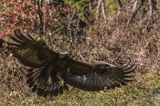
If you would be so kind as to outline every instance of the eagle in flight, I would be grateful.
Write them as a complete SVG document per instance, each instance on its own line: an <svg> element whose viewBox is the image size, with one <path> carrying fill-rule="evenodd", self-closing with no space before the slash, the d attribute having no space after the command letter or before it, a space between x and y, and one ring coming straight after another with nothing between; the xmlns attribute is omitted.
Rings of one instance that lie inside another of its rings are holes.
<svg viewBox="0 0 160 106"><path fill-rule="evenodd" d="M68 85L70 85L83 90L92 91L96 91L103 90L106 88L108 89L123 86L121 85L126 85L130 82L134 81L135 71L136 67L135 62L130 61L126 64L124 64L120 66L108 64L90 64L78 61L72 58L67 54L64 54L58 53L50 49L44 41L42 40L37 41L32 37L28 34L24 35L18 30L14 30L15 35L10 37L13 41L14 42L10 42L3 40L0 41L3 42L3 47L7 48L18 61L22 64L27 67L27 76L26 74L27 79L26 82L28 85L32 90L32 92L36 92L38 95L46 97L47 96L53 96L55 97L63 93L64 90L68 90Z"/></svg>

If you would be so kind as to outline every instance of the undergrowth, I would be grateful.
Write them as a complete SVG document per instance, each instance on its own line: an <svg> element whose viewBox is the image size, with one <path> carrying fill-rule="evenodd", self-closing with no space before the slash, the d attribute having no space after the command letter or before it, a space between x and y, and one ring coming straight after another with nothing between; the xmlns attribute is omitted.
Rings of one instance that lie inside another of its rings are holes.
<svg viewBox="0 0 160 106"><path fill-rule="evenodd" d="M63 95L61 95L56 98L46 98L40 97L33 93L32 93L30 89L25 82L26 81L25 74L25 68L15 59L11 56L2 54L0 56L0 105L38 105L73 106L135 106L159 106L160 104L160 66L160 29L160 23L159 19L160 15L159 10L154 20L151 31L147 31L145 25L146 20L139 20L126 28L126 23L129 15L124 12L118 16L117 15L109 16L106 21L102 20L97 22L92 26L86 29L86 34L85 39L81 42L71 42L67 36L61 36L57 34L51 34L47 33L42 37L52 49L58 52L69 52L72 57L78 60L85 62L92 63L96 63L102 61L113 63L118 59L125 59L129 57L134 60L135 60L138 67L136 71L136 81L128 86L124 86L120 88L113 89L96 92L88 92L77 89L76 88L70 91L66 91ZM38 35L33 36L37 37Z"/></svg>

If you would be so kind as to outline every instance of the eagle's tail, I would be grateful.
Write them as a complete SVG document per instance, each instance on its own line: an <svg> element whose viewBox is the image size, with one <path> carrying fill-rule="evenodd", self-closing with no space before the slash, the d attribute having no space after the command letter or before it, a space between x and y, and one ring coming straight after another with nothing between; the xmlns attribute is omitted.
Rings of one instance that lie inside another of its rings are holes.
<svg viewBox="0 0 160 106"><path fill-rule="evenodd" d="M43 69L43 68L41 69L30 69L28 70L27 79L26 81L29 86L32 90L32 92L36 92L39 96L44 96L44 97L48 96L48 95L52 97L52 96L54 97L58 96L58 95L63 93L63 90L67 90L68 88L66 84L64 82L62 85L58 79L57 80L55 76L48 76L46 72L47 69Z"/></svg>

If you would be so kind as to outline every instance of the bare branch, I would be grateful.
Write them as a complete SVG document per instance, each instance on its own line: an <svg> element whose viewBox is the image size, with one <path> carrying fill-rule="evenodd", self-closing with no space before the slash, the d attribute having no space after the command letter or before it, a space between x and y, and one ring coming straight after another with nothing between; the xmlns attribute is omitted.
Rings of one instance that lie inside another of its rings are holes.
<svg viewBox="0 0 160 106"><path fill-rule="evenodd" d="M148 0L149 6L149 18L148 16L149 20L147 24L147 30L149 28L152 23L153 15L153 0Z"/></svg>
<svg viewBox="0 0 160 106"><path fill-rule="evenodd" d="M106 17L105 8L105 2L103 0L102 4L102 8L101 6L103 16L106 21Z"/></svg>
<svg viewBox="0 0 160 106"><path fill-rule="evenodd" d="M100 7L104 18L105 19L106 19L105 6L105 0L99 0L98 3L96 13L96 20L98 20L100 16Z"/></svg>
<svg viewBox="0 0 160 106"><path fill-rule="evenodd" d="M137 9L136 8L138 4L139 0L136 0L133 7L133 12L131 17L127 23L127 27L131 22L132 24L133 19L134 19L138 12L141 8L143 5L145 0L141 0L139 5Z"/></svg>

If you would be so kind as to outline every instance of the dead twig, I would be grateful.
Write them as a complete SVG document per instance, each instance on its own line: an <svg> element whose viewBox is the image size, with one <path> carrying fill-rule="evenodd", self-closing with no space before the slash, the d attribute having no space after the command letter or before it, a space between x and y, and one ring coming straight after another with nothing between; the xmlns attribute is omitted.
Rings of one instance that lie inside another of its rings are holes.
<svg viewBox="0 0 160 106"><path fill-rule="evenodd" d="M149 20L147 24L147 29L149 30L152 23L153 17L153 0L148 0L149 6L149 15L148 20Z"/></svg>

